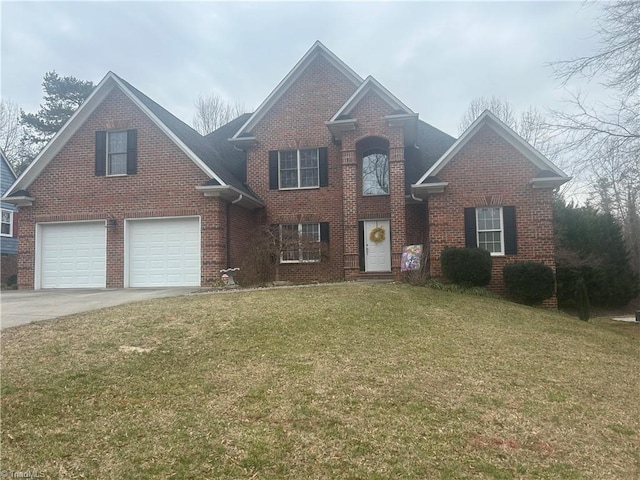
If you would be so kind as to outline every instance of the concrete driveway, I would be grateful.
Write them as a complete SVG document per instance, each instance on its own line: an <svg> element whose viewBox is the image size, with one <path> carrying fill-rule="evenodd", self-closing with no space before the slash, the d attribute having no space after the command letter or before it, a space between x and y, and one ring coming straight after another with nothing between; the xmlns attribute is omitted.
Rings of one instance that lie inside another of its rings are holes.
<svg viewBox="0 0 640 480"><path fill-rule="evenodd" d="M0 296L0 328L4 329L37 321L129 303L155 298L179 296L204 290L197 287L172 287L170 288L141 288L119 289L46 290L28 291L1 291Z"/></svg>

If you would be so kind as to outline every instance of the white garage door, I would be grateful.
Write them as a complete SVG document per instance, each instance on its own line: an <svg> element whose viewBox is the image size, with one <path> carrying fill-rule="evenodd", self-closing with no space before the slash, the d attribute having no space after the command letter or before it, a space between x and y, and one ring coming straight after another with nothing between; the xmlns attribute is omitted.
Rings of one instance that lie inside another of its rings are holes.
<svg viewBox="0 0 640 480"><path fill-rule="evenodd" d="M127 247L128 279L129 287L189 286L200 286L200 223L198 217L180 217L178 218L134 220L127 220L128 243Z"/></svg>
<svg viewBox="0 0 640 480"><path fill-rule="evenodd" d="M38 225L39 232L40 288L105 288L106 270L106 230L104 221L97 222L76 222Z"/></svg>

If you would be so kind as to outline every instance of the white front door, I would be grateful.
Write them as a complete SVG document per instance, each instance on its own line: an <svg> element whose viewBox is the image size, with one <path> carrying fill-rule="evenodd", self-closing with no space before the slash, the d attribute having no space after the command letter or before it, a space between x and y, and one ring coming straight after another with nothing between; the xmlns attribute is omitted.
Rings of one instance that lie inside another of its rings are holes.
<svg viewBox="0 0 640 480"><path fill-rule="evenodd" d="M364 226L365 267L365 272L391 272L390 234L390 222L387 220L368 220L363 222ZM383 229L383 240L378 242L371 241L371 235L372 231L379 227Z"/></svg>

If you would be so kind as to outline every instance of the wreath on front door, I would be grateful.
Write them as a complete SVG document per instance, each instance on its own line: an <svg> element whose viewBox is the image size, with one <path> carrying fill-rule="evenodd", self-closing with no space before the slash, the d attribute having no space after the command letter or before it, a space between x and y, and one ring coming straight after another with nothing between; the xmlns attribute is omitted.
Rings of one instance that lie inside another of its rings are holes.
<svg viewBox="0 0 640 480"><path fill-rule="evenodd" d="M384 242L384 241L386 237L384 228L377 226L371 230L370 235L369 237L371 242L378 244L379 243Z"/></svg>

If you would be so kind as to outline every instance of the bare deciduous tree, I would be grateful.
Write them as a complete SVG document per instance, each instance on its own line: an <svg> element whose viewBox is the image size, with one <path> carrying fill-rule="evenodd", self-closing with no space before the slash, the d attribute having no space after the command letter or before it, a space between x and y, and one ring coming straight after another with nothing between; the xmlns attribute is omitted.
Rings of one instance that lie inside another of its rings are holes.
<svg viewBox="0 0 640 480"><path fill-rule="evenodd" d="M2 99L0 102L0 147L5 153L9 159L15 158L18 156L22 131L20 123L20 109L18 105L8 100Z"/></svg>
<svg viewBox="0 0 640 480"><path fill-rule="evenodd" d="M498 97L492 96L491 98L483 97L477 97L473 99L459 124L460 133L467 129L476 119L481 114L486 110L490 111L525 140L549 158L555 157L556 148L553 141L553 136L547 126L544 115L536 108L531 106L524 112L518 113L508 101Z"/></svg>
<svg viewBox="0 0 640 480"><path fill-rule="evenodd" d="M615 216L622 225L625 237L636 271L640 272L640 100L640 2L633 1L602 4L602 14L597 32L600 38L600 49L594 54L551 64L557 75L567 87L572 79L582 78L591 81L598 81L608 89L610 100L605 103L593 103L585 94L569 92L568 109L564 111L552 110L553 120L547 126L555 131L555 135L563 140L565 152L573 157L574 171L585 182L591 186L592 200L602 210Z"/></svg>
<svg viewBox="0 0 640 480"><path fill-rule="evenodd" d="M193 120L193 128L202 135L208 134L242 114L248 112L244 104L236 103L232 105L215 93L207 95L200 94L195 102L196 110Z"/></svg>
<svg viewBox="0 0 640 480"><path fill-rule="evenodd" d="M607 79L605 85L629 95L637 93L639 88L640 68L640 1L621 1L602 4L602 14L597 31L600 38L600 49L594 55L556 62L552 64L557 74L565 83L577 76L591 78L600 73L604 73Z"/></svg>
<svg viewBox="0 0 640 480"><path fill-rule="evenodd" d="M23 139L24 129L21 123L21 110L18 105L7 99L0 100L0 148L2 149L15 172L19 175L28 165L35 153L28 143Z"/></svg>

